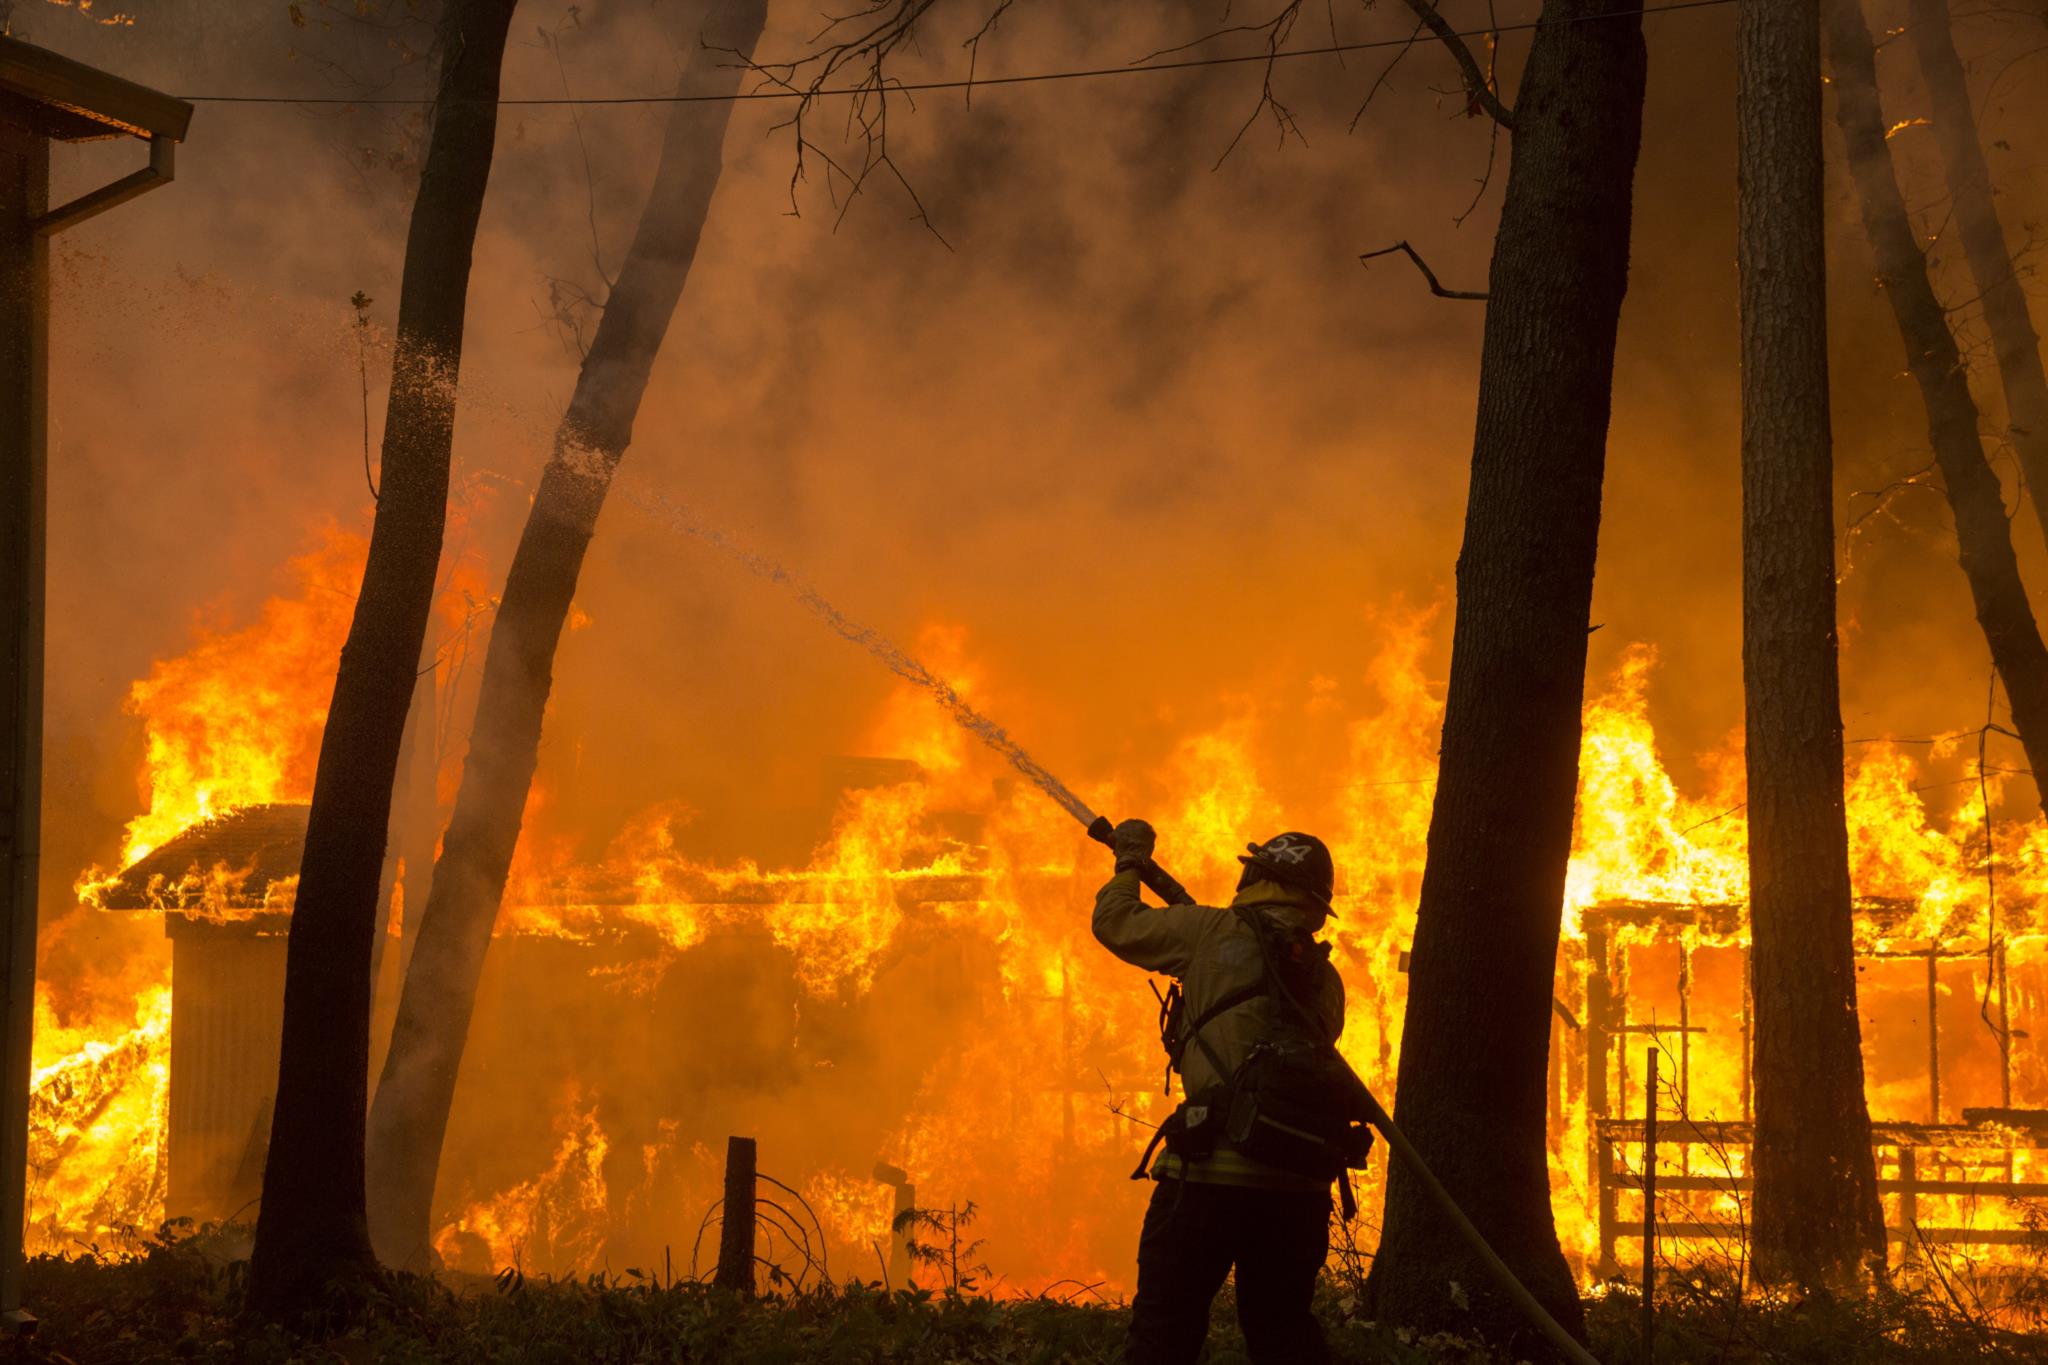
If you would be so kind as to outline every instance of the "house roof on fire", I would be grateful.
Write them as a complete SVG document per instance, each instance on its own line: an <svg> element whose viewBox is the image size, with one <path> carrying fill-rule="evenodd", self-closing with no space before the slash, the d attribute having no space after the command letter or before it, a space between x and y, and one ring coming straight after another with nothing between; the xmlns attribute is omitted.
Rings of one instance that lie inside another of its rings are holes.
<svg viewBox="0 0 2048 1365"><path fill-rule="evenodd" d="M65 141L95 140L122 136L184 140L194 110L188 103L12 37L0 36L0 113L19 119L44 136Z"/></svg>
<svg viewBox="0 0 2048 1365"><path fill-rule="evenodd" d="M189 828L125 869L116 883L101 894L99 904L108 910L243 910L264 908L273 885L297 876L310 807L296 802L246 807Z"/></svg>
<svg viewBox="0 0 2048 1365"><path fill-rule="evenodd" d="M127 868L92 898L99 908L110 911L162 911L201 921L228 921L264 932L279 932L289 916L311 808L302 802L248 806L186 829ZM723 880L705 871L685 872L669 895L698 905L768 904L807 896L800 880L774 874ZM634 905L647 894L630 873L604 867L573 870L538 896L547 907ZM935 873L904 878L902 894L919 903L947 903L976 900L983 892L979 875ZM830 895L822 880L812 895Z"/></svg>

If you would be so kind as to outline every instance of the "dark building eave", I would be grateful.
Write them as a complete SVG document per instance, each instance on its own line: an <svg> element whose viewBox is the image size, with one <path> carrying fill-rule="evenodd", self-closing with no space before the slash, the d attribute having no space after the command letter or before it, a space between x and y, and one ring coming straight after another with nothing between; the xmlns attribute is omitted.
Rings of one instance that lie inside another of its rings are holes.
<svg viewBox="0 0 2048 1365"><path fill-rule="evenodd" d="M12 37L0 36L0 95L13 110L46 136L68 141L130 136L146 139L162 137L181 142L185 138L193 113L191 104Z"/></svg>

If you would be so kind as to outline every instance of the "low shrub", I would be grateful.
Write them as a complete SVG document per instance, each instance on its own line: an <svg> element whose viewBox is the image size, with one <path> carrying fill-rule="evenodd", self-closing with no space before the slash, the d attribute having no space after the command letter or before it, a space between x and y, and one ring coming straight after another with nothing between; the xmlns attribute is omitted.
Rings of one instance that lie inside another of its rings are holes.
<svg viewBox="0 0 2048 1365"><path fill-rule="evenodd" d="M395 1276L326 1331L309 1337L248 1319L241 1310L246 1240L215 1232L170 1230L135 1258L115 1259L91 1250L29 1262L26 1301L42 1322L19 1358L61 1365L152 1365L156 1362L231 1362L235 1365L412 1365L652 1365L657 1362L742 1362L759 1365L973 1362L993 1365L1118 1361L1128 1315L1123 1307L1084 1296L993 1299L962 1291L896 1290L862 1282L748 1299L689 1281L666 1283L637 1271L572 1280L535 1280L511 1272L461 1288L421 1277ZM1760 1298L1683 1285L1658 1307L1655 1360L1662 1365L1829 1365L1848 1361L1893 1365L1975 1360L2048 1363L2048 1337L2001 1328L1939 1296L1885 1287L1855 1299ZM1382 1365L1504 1365L1507 1359L1467 1339L1390 1331L1363 1318L1354 1286L1332 1280L1318 1301L1337 1361ZM1640 1299L1618 1287L1586 1304L1592 1348L1604 1365L1642 1365ZM1248 1360L1226 1288L1212 1319L1209 1365L1239 1365Z"/></svg>

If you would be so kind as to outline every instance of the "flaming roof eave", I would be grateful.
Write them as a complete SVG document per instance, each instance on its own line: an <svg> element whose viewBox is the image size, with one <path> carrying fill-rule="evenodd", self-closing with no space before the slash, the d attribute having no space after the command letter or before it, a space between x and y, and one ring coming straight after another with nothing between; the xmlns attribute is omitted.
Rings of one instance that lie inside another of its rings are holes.
<svg viewBox="0 0 2048 1365"><path fill-rule="evenodd" d="M297 875L309 808L298 802L243 807L191 827L134 863L93 894L93 904L105 911L163 913L195 931L232 925L244 932L282 932L289 921L290 890ZM620 914L643 921L657 919L666 905L711 913L776 905L830 904L850 894L867 894L877 880L885 881L902 907L979 906L990 901L990 877L980 872L915 869L888 871L875 877L838 875L818 870L723 872L689 869L656 899L630 875L588 871L514 891L503 908L507 922L516 926L522 919L545 920L566 913ZM1024 879L1063 884L1065 877L1050 872L1024 875Z"/></svg>

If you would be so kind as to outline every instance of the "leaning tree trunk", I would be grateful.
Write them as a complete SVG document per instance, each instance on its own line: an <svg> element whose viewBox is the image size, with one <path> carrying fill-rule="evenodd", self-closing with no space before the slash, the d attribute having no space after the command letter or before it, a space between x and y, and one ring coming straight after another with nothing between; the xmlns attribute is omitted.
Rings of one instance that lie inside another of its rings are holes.
<svg viewBox="0 0 2048 1365"><path fill-rule="evenodd" d="M2048 373L2044 373L2038 335L1994 204L1993 189L1963 66L1954 43L1946 0L1911 0L1908 26L1932 102L1933 131L1944 162L1956 224L1983 306L2006 397L2008 432L2040 525L2048 533Z"/></svg>
<svg viewBox="0 0 2048 1365"><path fill-rule="evenodd" d="M1819 0L1742 0L1739 10L1737 72L1743 503L1743 646L1755 1024L1754 1260L1760 1278L1815 1288L1850 1285L1867 1262L1883 1266L1884 1244L1863 1078L1843 783L1827 337Z"/></svg>
<svg viewBox="0 0 2048 1365"><path fill-rule="evenodd" d="M1828 0L1828 52L1836 93L1836 113L1877 270L1905 344L1907 362L1924 398L1932 446L1951 506L1961 562L1987 644L2032 772L2048 774L2048 656L2019 572L2000 484L1984 453L1976 403L1947 317L1933 290L1927 263L1907 213L1886 140L1886 124L1877 83L1873 41L1858 0ZM2037 793L2048 793L2048 781L2037 778Z"/></svg>
<svg viewBox="0 0 2048 1365"><path fill-rule="evenodd" d="M720 171L729 100L675 104L650 198L585 360L510 568L493 625L463 777L410 960L369 1126L372 1240L385 1264L414 1267L427 1263L432 1193L468 1026L535 766L555 654L584 556L615 470L626 449L651 369L687 279ZM681 77L682 94L729 95L763 27L767 0L727 0L710 18L702 45Z"/></svg>
<svg viewBox="0 0 2048 1365"><path fill-rule="evenodd" d="M1399 1121L1428 1163L1511 1268L1559 1321L1582 1333L1581 1304L1554 1230L1546 1156L1546 1071L1554 971L1577 785L1584 675L1618 316L1627 285L1632 182L1640 141L1646 61L1638 7L1626 0L1548 0L1532 43L1512 124L1512 162L1491 268L1465 537L1457 569L1457 611L1439 771L1413 948L1397 1090ZM1425 1329L1475 1330L1543 1359L1544 1350L1405 1167L1394 1165L1370 1287L1379 1321Z"/></svg>
<svg viewBox="0 0 2048 1365"><path fill-rule="evenodd" d="M355 1290L376 1270L365 1221L364 1135L371 1000L370 970L383 850L398 754L429 614L442 540L466 299L476 229L492 162L502 55L515 0L449 0L437 27L442 66L433 126L408 234L376 514L366 566L323 734L287 954L279 1077L249 1281L249 1304L258 1311L290 1318L312 1312L336 1289Z"/></svg>

